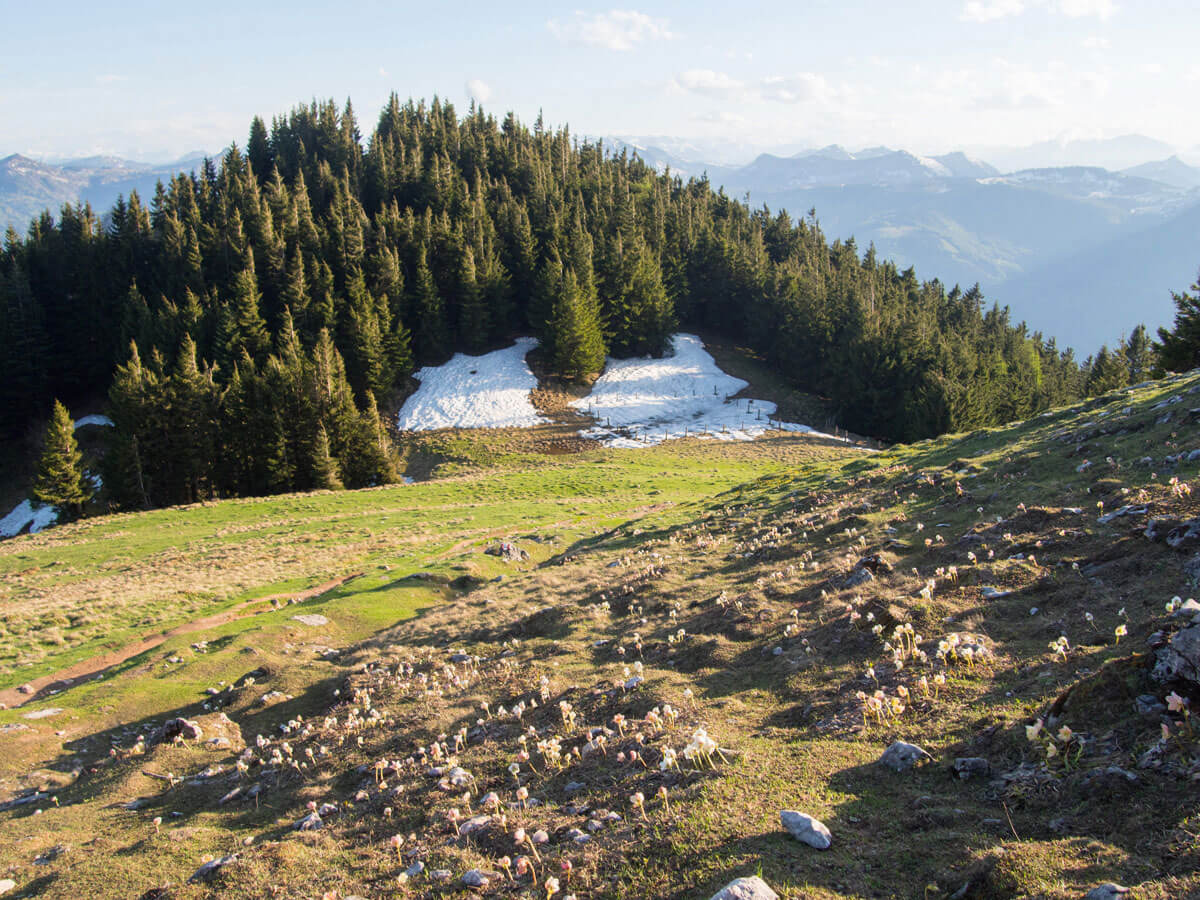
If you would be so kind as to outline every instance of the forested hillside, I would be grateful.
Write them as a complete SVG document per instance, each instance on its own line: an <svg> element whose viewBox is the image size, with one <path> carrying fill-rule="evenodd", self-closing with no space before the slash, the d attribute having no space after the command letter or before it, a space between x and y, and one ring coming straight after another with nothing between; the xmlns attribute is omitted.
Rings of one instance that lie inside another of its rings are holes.
<svg viewBox="0 0 1200 900"><path fill-rule="evenodd" d="M597 371L605 357L661 352L676 325L716 331L755 348L798 387L831 398L842 426L886 439L908 439L1015 419L1081 396L1087 375L1069 353L985 306L981 293L923 281L847 241L828 244L815 219L750 209L708 185L657 174L638 159L536 124L532 130L472 108L463 119L449 103L404 104L394 95L365 142L350 105L313 102L271 122L254 119L246 147L162 185L148 203L134 194L101 219L86 206L42 214L23 238L10 229L0 261L0 355L6 362L0 413L10 434L47 415L52 400L92 399L109 385L115 440L105 484L121 505L161 505L212 496L385 482L393 477L377 405L418 365L443 361L456 349L476 352L524 332L540 336L549 364L568 377Z"/></svg>

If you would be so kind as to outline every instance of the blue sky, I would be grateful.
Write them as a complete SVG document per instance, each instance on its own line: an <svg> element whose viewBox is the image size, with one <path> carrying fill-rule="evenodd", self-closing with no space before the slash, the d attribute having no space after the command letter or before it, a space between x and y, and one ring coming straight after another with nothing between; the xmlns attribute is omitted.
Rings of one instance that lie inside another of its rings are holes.
<svg viewBox="0 0 1200 900"><path fill-rule="evenodd" d="M843 144L856 148L880 143L926 153L992 145L1021 145L1045 139L1146 134L1188 151L1200 146L1200 118L1194 115L1200 72L1192 44L1200 31L1200 4L1187 0L816 0L561 5L544 3L258 2L228 12L222 5L66 1L54 4L6 3L0 40L0 154L81 155L100 152L159 159L244 141L252 114L270 117L310 98L352 98L366 132L390 91L419 98L437 94L465 107L472 95L498 116L511 109L529 123L543 108L548 122L590 135L627 134L730 138L758 146Z"/></svg>

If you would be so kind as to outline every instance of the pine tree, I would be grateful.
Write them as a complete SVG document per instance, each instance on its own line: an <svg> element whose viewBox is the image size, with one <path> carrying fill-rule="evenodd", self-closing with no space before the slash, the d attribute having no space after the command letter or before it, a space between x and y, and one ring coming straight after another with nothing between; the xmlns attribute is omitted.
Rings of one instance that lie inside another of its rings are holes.
<svg viewBox="0 0 1200 900"><path fill-rule="evenodd" d="M416 338L417 357L423 362L441 362L450 354L450 338L445 318L444 306L427 263L425 250L421 249L418 259L415 284Z"/></svg>
<svg viewBox="0 0 1200 900"><path fill-rule="evenodd" d="M1177 310L1171 331L1160 327L1158 331L1159 340L1156 348L1159 362L1163 369L1174 372L1184 372L1200 366L1200 277L1191 287L1191 292L1171 293Z"/></svg>
<svg viewBox="0 0 1200 900"><path fill-rule="evenodd" d="M476 355L482 353L486 347L488 334L488 311L484 303L483 291L477 281L475 261L473 251L468 247L461 251L457 275L458 299L459 340L467 352Z"/></svg>
<svg viewBox="0 0 1200 900"><path fill-rule="evenodd" d="M267 349L269 342L266 324L259 309L260 296L252 263L235 276L232 295L222 310L219 332L219 351L226 367L244 353L253 359L258 357Z"/></svg>
<svg viewBox="0 0 1200 900"><path fill-rule="evenodd" d="M567 270L563 276L556 301L553 323L553 361L555 370L565 377L578 380L601 369L605 360L606 350L599 320L599 307L595 295L582 289L573 271Z"/></svg>
<svg viewBox="0 0 1200 900"><path fill-rule="evenodd" d="M1124 355L1120 352L1111 352L1105 344L1098 352L1091 364L1085 386L1089 396L1095 396L1129 385L1129 368Z"/></svg>
<svg viewBox="0 0 1200 900"><path fill-rule="evenodd" d="M313 455L311 463L311 480L314 488L328 490L338 490L344 487L338 473L338 464L336 459L332 456L328 434L323 424L319 424L313 447Z"/></svg>
<svg viewBox="0 0 1200 900"><path fill-rule="evenodd" d="M252 169L259 183L265 184L274 167L273 155L265 125L260 116L253 116L247 147L247 155Z"/></svg>
<svg viewBox="0 0 1200 900"><path fill-rule="evenodd" d="M81 513L83 505L94 493L82 470L82 456L74 435L74 422L66 407L55 399L50 422L45 435L43 451L38 464L33 490L33 497L41 503L58 507L61 512L75 517Z"/></svg>
<svg viewBox="0 0 1200 900"><path fill-rule="evenodd" d="M1132 332L1123 349L1129 373L1130 384L1137 384L1151 378L1157 362L1153 345L1145 325L1139 324Z"/></svg>

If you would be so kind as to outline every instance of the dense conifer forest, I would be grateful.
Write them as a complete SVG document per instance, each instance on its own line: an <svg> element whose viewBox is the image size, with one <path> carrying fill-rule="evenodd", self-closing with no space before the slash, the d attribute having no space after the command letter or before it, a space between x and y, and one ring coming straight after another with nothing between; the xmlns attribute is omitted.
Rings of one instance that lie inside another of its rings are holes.
<svg viewBox="0 0 1200 900"><path fill-rule="evenodd" d="M607 355L661 354L676 327L710 330L753 347L798 388L830 398L841 426L887 440L905 440L1013 420L1129 379L1130 371L1152 364L1144 328L1119 349L1080 366L1071 353L987 306L980 291L924 281L848 241L827 241L813 213L801 218L746 206L701 179L685 181L561 130L497 119L474 107L463 118L449 103L402 103L394 94L365 142L350 104L313 101L270 123L254 119L246 146L160 186L153 198L128 197L101 218L87 206L42 214L23 237L10 229L0 259L1 426L10 436L45 418L55 397L72 404L107 392L115 426L104 479L113 501L128 508L187 502L214 496L383 483L395 478L380 408L418 365L443 362L455 350L477 353L525 332L540 337L548 365L569 378L600 370Z"/></svg>

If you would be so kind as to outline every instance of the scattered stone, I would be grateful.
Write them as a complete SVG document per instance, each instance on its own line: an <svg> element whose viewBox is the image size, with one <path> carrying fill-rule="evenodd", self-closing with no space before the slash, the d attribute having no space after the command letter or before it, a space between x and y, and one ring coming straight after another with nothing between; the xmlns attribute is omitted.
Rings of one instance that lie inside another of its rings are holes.
<svg viewBox="0 0 1200 900"><path fill-rule="evenodd" d="M1001 590L993 586L983 586L981 589L981 594L984 600L993 600L1008 596L1013 592L1006 590Z"/></svg>
<svg viewBox="0 0 1200 900"><path fill-rule="evenodd" d="M33 720L41 719L51 717L62 712L62 708L49 707L42 709L33 711L22 715L22 718Z"/></svg>
<svg viewBox="0 0 1200 900"><path fill-rule="evenodd" d="M415 877L424 872L425 866L422 861L418 860L407 868L405 874L410 878Z"/></svg>
<svg viewBox="0 0 1200 900"><path fill-rule="evenodd" d="M987 759L976 757L956 758L952 768L962 781L977 776L986 777L991 774L991 765Z"/></svg>
<svg viewBox="0 0 1200 900"><path fill-rule="evenodd" d="M897 772L901 772L913 769L921 760L933 758L928 752L916 745L901 741L896 741L891 744L880 757L877 762Z"/></svg>
<svg viewBox="0 0 1200 900"><path fill-rule="evenodd" d="M586 784L575 781L569 781L564 787L564 791L569 794L577 792L586 788Z"/></svg>
<svg viewBox="0 0 1200 900"><path fill-rule="evenodd" d="M1136 708L1139 715L1157 719L1159 716L1167 711L1167 706L1153 694L1144 694L1137 697L1135 701Z"/></svg>
<svg viewBox="0 0 1200 900"><path fill-rule="evenodd" d="M237 854L232 854L210 860L199 867L195 872L188 880L189 883L198 883L212 876L225 866L236 862L237 858Z"/></svg>
<svg viewBox="0 0 1200 900"><path fill-rule="evenodd" d="M294 830L303 831L311 831L320 829L324 823L316 811L310 813L298 821L294 826Z"/></svg>
<svg viewBox="0 0 1200 900"><path fill-rule="evenodd" d="M448 882L453 878L453 873L447 869L436 869L430 871L430 878L435 881L442 882Z"/></svg>
<svg viewBox="0 0 1200 900"><path fill-rule="evenodd" d="M473 783L473 779L470 772L458 766L454 766L446 773L446 777L439 780L439 786L442 790L449 791L464 787Z"/></svg>
<svg viewBox="0 0 1200 900"><path fill-rule="evenodd" d="M710 899L712 900L778 900L778 896L759 876L750 876L736 879L728 884Z"/></svg>
<svg viewBox="0 0 1200 900"><path fill-rule="evenodd" d="M513 562L525 561L529 559L529 553L512 542L508 541L500 541L491 545L484 550L485 554L496 556L506 561Z"/></svg>
<svg viewBox="0 0 1200 900"><path fill-rule="evenodd" d="M17 692L23 695L31 695L36 691L31 683L25 683L16 688Z"/></svg>
<svg viewBox="0 0 1200 900"><path fill-rule="evenodd" d="M588 821L585 826L589 832L595 833L601 831L605 826L600 820L592 818Z"/></svg>
<svg viewBox="0 0 1200 900"><path fill-rule="evenodd" d="M152 733L148 741L151 746L163 743L169 743L179 739L197 742L203 737L203 728L195 721L180 717L171 719L166 722Z"/></svg>
<svg viewBox="0 0 1200 900"><path fill-rule="evenodd" d="M470 869L462 877L462 883L469 887L480 888L486 887L494 878L498 877L496 873L486 872L476 869Z"/></svg>
<svg viewBox="0 0 1200 900"><path fill-rule="evenodd" d="M864 567L855 568L844 580L842 587L845 589L850 589L875 580L874 574L868 569Z"/></svg>
<svg viewBox="0 0 1200 900"><path fill-rule="evenodd" d="M823 850L831 847L832 839L830 831L824 824L812 816L794 810L781 810L780 817L782 826L795 838L817 849Z"/></svg>
<svg viewBox="0 0 1200 900"><path fill-rule="evenodd" d="M303 624L316 627L328 625L330 621L328 618L320 614L303 614L290 617Z"/></svg>
<svg viewBox="0 0 1200 900"><path fill-rule="evenodd" d="M578 845L582 845L588 843L592 837L577 827L571 827L566 833L566 837L574 843Z"/></svg>
<svg viewBox="0 0 1200 900"><path fill-rule="evenodd" d="M1159 681L1182 680L1200 685L1200 625L1191 625L1175 633L1165 647L1156 651L1156 662L1152 675Z"/></svg>
<svg viewBox="0 0 1200 900"><path fill-rule="evenodd" d="M1110 882L1098 886L1091 889L1085 896L1084 900L1115 900L1129 893L1129 888L1118 885Z"/></svg>
<svg viewBox="0 0 1200 900"><path fill-rule="evenodd" d="M1098 521L1103 524L1107 524L1120 518L1128 516L1141 516L1147 514L1148 508L1144 506L1139 506L1125 505L1114 511L1100 516Z"/></svg>
<svg viewBox="0 0 1200 900"><path fill-rule="evenodd" d="M459 828L459 832L460 836L466 837L484 829L492 822L492 816L484 814L472 817L463 822Z"/></svg>
<svg viewBox="0 0 1200 900"><path fill-rule="evenodd" d="M16 883L13 879L0 879L0 895L6 894L16 888Z"/></svg>
<svg viewBox="0 0 1200 900"><path fill-rule="evenodd" d="M893 566L881 555L877 553L866 556L860 559L855 567L866 569L874 574L885 573L889 573L893 571Z"/></svg>

